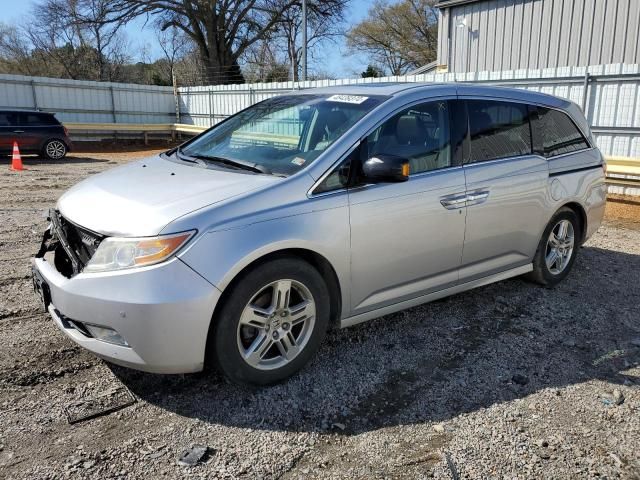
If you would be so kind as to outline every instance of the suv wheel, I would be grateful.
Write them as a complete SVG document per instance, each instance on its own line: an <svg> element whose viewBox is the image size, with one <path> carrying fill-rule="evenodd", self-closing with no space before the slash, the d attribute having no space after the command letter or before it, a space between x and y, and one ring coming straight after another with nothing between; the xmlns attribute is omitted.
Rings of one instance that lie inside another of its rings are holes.
<svg viewBox="0 0 640 480"><path fill-rule="evenodd" d="M309 264L301 260L283 257L262 264L251 270L236 281L219 314L209 339L209 363L214 363L228 379L236 383L262 385L275 383L291 376L305 365L317 351L327 329L329 319L330 299L327 287L321 275Z"/></svg>
<svg viewBox="0 0 640 480"><path fill-rule="evenodd" d="M67 152L67 148L64 142L60 140L56 139L51 140L47 141L43 149L43 155L47 158L51 160L58 160L62 159L66 156Z"/></svg>
<svg viewBox="0 0 640 480"><path fill-rule="evenodd" d="M571 209L563 207L554 215L546 228L538 246L533 263L534 270L529 274L529 278L542 285L550 287L555 286L569 274L575 260L579 246L580 226L576 213Z"/></svg>

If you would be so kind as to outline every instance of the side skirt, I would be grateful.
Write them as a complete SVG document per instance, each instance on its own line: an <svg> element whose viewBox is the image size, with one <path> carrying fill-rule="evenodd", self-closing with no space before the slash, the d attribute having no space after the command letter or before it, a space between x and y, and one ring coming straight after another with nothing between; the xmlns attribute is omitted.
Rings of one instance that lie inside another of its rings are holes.
<svg viewBox="0 0 640 480"><path fill-rule="evenodd" d="M533 269L533 264L528 264L523 266L518 267L469 282L458 285L388 306L342 319L340 323L340 328L345 328L351 326L376 318L410 308L418 305L436 300L478 287L486 285L531 272Z"/></svg>

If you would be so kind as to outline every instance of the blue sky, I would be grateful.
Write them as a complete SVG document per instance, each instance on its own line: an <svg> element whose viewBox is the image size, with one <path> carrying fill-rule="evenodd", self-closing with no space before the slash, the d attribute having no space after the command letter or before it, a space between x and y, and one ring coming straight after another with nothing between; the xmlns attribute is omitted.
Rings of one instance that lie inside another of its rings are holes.
<svg viewBox="0 0 640 480"><path fill-rule="evenodd" d="M330 46L325 49L327 53L318 57L314 66L319 70L330 74L338 78L357 75L366 68L366 60L360 57L347 55L343 40L339 40L336 47ZM127 38L132 46L132 51L140 51L145 45L152 59L159 58L162 54L156 43L155 34L150 26L144 27L142 20L136 20L128 25L125 31ZM32 6L38 0L0 0L2 11L1 21L9 23L14 22L19 23L24 22ZM351 0L351 4L345 17L347 25L356 23L364 18L371 2L366 0Z"/></svg>

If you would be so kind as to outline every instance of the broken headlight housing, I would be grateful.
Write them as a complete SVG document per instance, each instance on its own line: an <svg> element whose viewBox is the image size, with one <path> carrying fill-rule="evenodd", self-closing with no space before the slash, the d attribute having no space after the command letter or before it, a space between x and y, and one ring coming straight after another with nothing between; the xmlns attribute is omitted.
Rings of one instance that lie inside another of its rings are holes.
<svg viewBox="0 0 640 480"><path fill-rule="evenodd" d="M119 270L151 265L165 261L183 247L196 232L192 231L154 237L128 238L109 237L103 240L84 269L87 273Z"/></svg>

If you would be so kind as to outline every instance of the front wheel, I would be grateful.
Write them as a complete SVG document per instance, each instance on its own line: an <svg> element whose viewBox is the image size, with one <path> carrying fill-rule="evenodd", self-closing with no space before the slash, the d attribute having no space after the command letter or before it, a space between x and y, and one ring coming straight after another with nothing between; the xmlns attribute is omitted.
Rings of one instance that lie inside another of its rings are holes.
<svg viewBox="0 0 640 480"><path fill-rule="evenodd" d="M46 142L42 152L45 157L51 160L58 160L62 159L66 156L67 152L67 147L63 141L57 139L53 139Z"/></svg>
<svg viewBox="0 0 640 480"><path fill-rule="evenodd" d="M283 257L261 264L238 279L227 297L213 328L213 336L209 338L210 363L215 363L226 377L235 383L264 385L278 382L292 375L304 366L316 352L326 332L329 320L330 299L326 285L321 275L309 264L301 260Z"/></svg>
<svg viewBox="0 0 640 480"><path fill-rule="evenodd" d="M534 270L528 275L530 279L542 285L550 287L557 285L569 274L575 260L579 246L580 226L576 213L571 209L563 207L553 216L546 228L538 246L533 263Z"/></svg>

